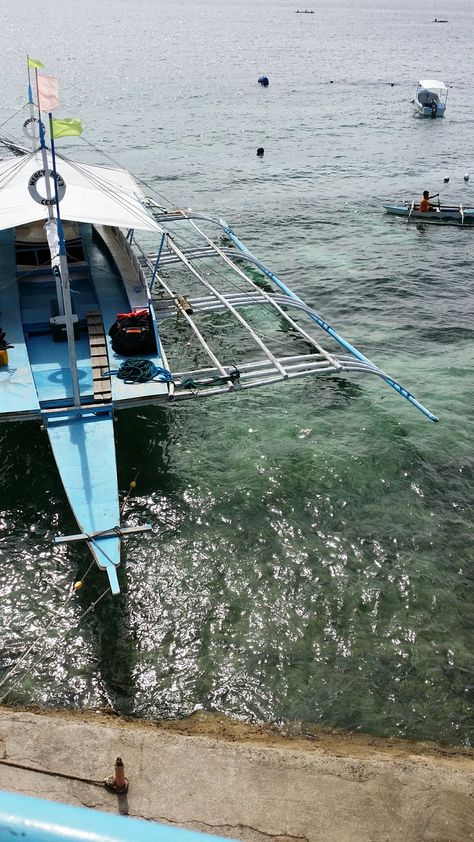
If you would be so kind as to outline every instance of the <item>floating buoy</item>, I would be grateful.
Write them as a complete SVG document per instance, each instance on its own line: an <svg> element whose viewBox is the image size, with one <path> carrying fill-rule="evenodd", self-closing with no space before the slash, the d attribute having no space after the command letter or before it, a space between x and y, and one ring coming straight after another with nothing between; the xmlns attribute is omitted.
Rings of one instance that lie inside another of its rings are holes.
<svg viewBox="0 0 474 842"><path fill-rule="evenodd" d="M443 181L445 182L443 183L447 183L445 184L449 183L450 178L448 177L444 177Z"/></svg>
<svg viewBox="0 0 474 842"><path fill-rule="evenodd" d="M130 489L134 489L136 486L136 481L134 480L132 480L129 485Z"/></svg>
<svg viewBox="0 0 474 842"><path fill-rule="evenodd" d="M84 584L83 580L80 580L75 582L73 587L74 589L74 591L78 591L82 588Z"/></svg>
<svg viewBox="0 0 474 842"><path fill-rule="evenodd" d="M470 177L468 173L467 172L464 176L464 181L467 183L469 181L469 177Z"/></svg>
<svg viewBox="0 0 474 842"><path fill-rule="evenodd" d="M264 76L262 76L258 78L258 83L265 87L266 87L269 85L269 81L268 77Z"/></svg>
<svg viewBox="0 0 474 842"><path fill-rule="evenodd" d="M259 147L258 149L257 147L257 151L256 153L258 157L263 157L264 155L264 149L263 147Z"/></svg>

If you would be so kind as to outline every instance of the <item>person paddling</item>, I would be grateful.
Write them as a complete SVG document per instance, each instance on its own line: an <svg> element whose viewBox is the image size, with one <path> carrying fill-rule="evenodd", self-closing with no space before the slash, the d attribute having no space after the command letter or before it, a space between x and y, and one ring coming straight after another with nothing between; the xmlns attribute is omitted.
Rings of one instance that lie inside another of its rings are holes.
<svg viewBox="0 0 474 842"><path fill-rule="evenodd" d="M432 206L430 204L430 200L439 197L439 194L437 194L430 196L428 190L423 191L423 196L421 200L420 199L419 210L421 212L427 212L433 210Z"/></svg>

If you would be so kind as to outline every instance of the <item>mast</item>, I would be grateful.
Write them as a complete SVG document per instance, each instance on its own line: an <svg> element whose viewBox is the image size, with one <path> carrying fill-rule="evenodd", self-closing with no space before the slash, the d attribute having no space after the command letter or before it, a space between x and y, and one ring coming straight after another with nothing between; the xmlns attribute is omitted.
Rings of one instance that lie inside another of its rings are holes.
<svg viewBox="0 0 474 842"><path fill-rule="evenodd" d="M44 126L41 119L41 112L38 81L38 69L35 67L35 72L37 99L38 120L40 140L40 149L42 156L42 160L44 172L44 176L46 191L46 204L48 212L48 222L50 223L54 221L53 207L54 203L51 190L51 184L49 174L49 165L45 140L45 135ZM56 292L58 305L59 314L64 315L63 293L60 279L55 275ZM34 142L33 140L33 152L34 150Z"/></svg>
<svg viewBox="0 0 474 842"><path fill-rule="evenodd" d="M48 113L49 120L54 188L55 195L56 217L55 221L59 243L59 272L66 327L70 366L74 400L74 407L80 406L80 390L78 377L73 318L68 267L64 233L60 216L55 150L53 132L52 114ZM46 179L46 183L49 184L49 175Z"/></svg>
<svg viewBox="0 0 474 842"><path fill-rule="evenodd" d="M34 153L36 144L35 141L35 132L34 128L35 124L34 108L34 104L32 90L30 69L29 62L29 57L27 54L27 61L28 83L28 100L29 106L30 124L33 128L31 138L32 150ZM39 109L39 103L38 106Z"/></svg>
<svg viewBox="0 0 474 842"><path fill-rule="evenodd" d="M72 307L67 259L64 235L60 216L59 203L58 181L53 133L52 114L49 112L49 119L51 143L52 169L50 169L45 138L45 129L41 119L41 111L38 80L38 69L35 68L38 116L39 122L40 144L46 193L46 198L43 203L47 206L48 218L45 227L50 250L53 275L55 279L59 316L64 316L66 330L72 385L74 407L80 407L80 392L77 365ZM51 185L51 176L53 182L54 198ZM53 209L56 205L56 219Z"/></svg>

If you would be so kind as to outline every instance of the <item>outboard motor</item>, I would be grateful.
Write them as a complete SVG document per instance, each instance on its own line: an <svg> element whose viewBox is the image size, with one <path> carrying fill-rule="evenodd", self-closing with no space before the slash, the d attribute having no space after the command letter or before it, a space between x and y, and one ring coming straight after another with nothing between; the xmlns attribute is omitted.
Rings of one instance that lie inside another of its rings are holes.
<svg viewBox="0 0 474 842"><path fill-rule="evenodd" d="M432 101L431 106L431 118L436 118L438 109L437 103L434 101Z"/></svg>

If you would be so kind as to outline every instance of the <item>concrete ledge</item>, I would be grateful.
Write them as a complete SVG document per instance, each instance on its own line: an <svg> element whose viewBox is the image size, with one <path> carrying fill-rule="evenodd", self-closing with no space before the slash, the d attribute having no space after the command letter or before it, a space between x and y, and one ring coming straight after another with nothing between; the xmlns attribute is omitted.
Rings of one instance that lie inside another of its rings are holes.
<svg viewBox="0 0 474 842"><path fill-rule="evenodd" d="M474 751L427 744L335 733L312 727L286 736L269 726L252 726L217 715L197 714L184 721L155 723L123 719L97 712L36 711L0 708L0 788L130 815L250 842L270 839L274 842L410 842L468 842L474 839ZM102 781L112 773L116 756L122 756L130 786L128 794L116 796L103 788ZM5 762L27 767L7 766Z"/></svg>

